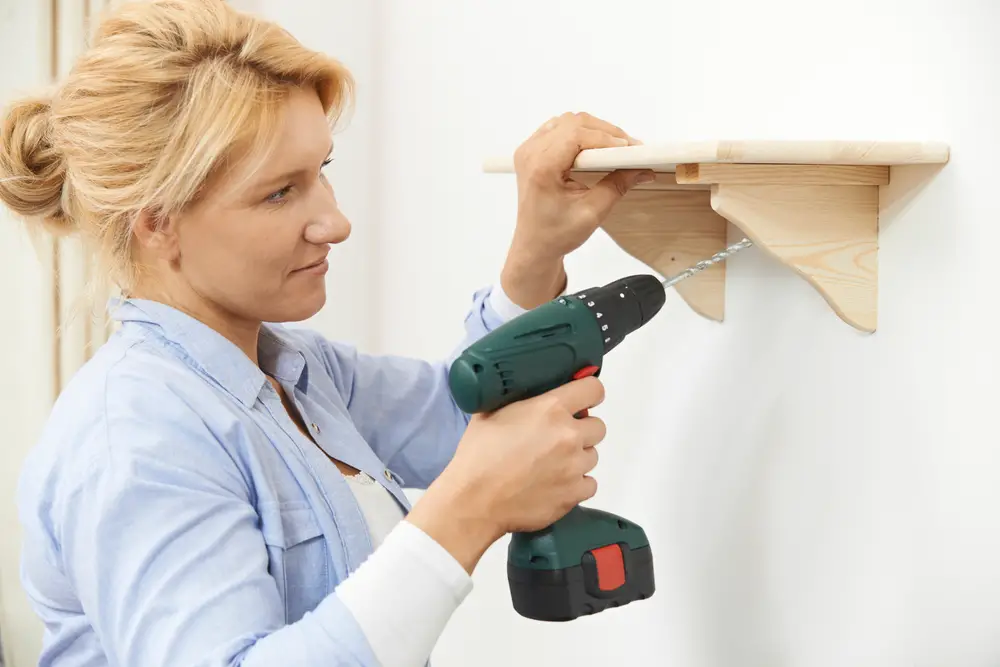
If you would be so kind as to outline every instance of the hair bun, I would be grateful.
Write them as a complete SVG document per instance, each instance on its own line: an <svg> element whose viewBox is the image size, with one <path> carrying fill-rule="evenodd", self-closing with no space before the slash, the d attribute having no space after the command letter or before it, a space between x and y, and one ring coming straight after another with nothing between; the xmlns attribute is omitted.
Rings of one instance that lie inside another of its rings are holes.
<svg viewBox="0 0 1000 667"><path fill-rule="evenodd" d="M72 225L61 204L66 175L65 159L53 145L53 132L50 100L40 98L29 98L14 103L7 111L0 128L0 199L14 212L27 218L40 220L53 231L62 232L70 231Z"/></svg>

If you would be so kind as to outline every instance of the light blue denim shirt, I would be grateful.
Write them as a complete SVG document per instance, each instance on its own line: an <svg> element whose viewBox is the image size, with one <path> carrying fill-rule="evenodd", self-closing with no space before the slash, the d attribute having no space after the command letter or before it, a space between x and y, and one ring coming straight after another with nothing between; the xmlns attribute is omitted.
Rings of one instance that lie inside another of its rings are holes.
<svg viewBox="0 0 1000 667"><path fill-rule="evenodd" d="M318 666L378 664L362 632L333 592L336 585L363 562L372 550L364 518L344 477L328 456L364 471L381 482L407 511L410 506L400 487L426 488L449 462L469 419L453 402L447 384L448 359L438 363L388 356L372 356L304 329L265 324L259 340L259 368L232 343L199 321L161 303L127 299L111 312L123 325L68 384L56 403L39 442L26 459L17 495L24 531L22 582L46 629L40 666ZM491 288L475 292L459 351L504 321L488 300ZM299 410L319 448L297 429L264 373L276 377Z"/></svg>

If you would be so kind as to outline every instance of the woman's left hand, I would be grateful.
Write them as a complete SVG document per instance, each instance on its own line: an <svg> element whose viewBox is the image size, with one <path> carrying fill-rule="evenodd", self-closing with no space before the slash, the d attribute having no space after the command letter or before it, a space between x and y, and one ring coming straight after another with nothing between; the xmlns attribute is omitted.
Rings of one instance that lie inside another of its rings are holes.
<svg viewBox="0 0 1000 667"><path fill-rule="evenodd" d="M585 113L566 113L545 123L516 150L514 160L518 191L518 217L513 239L501 277L501 285L511 301L525 309L533 308L555 297L565 288L566 278L563 262L565 256L582 245L601 225L615 204L635 185L653 180L653 172L649 170L615 170L590 187L570 179L568 173L581 150L596 148L621 147L640 143L614 125Z"/></svg>

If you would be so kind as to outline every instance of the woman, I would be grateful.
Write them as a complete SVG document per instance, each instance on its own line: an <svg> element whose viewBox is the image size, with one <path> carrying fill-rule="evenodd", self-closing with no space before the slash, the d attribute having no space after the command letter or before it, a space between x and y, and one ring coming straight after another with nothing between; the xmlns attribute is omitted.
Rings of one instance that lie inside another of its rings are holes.
<svg viewBox="0 0 1000 667"><path fill-rule="evenodd" d="M331 127L349 101L351 77L338 62L305 48L275 25L236 12L221 0L159 0L124 6L100 25L92 45L52 97L17 101L4 116L0 154L0 198L15 213L59 231L78 231L89 241L123 295L111 311L122 326L65 388L23 470L18 501L24 527L23 584L46 629L41 665L419 665L425 663L446 621L470 590L470 576L484 551L507 532L543 528L595 493L592 471L605 430L600 418L572 416L602 402L602 383L591 377L471 420L451 400L446 381L448 364L365 354L309 331L270 324L306 320L324 305L328 249L348 238L350 228L322 171L332 151ZM589 190L568 185L563 176L581 149L630 144L622 130L585 114L565 114L545 125L517 150L518 223L497 288L476 292L460 349L520 311L553 298L565 288L562 258L590 237L614 203L647 172L619 171ZM401 484L427 491L411 508Z"/></svg>

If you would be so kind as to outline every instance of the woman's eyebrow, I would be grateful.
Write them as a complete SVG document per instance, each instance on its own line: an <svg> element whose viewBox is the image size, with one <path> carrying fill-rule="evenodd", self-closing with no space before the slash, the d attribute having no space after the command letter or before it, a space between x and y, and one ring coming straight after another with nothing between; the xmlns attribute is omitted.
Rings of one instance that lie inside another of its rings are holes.
<svg viewBox="0 0 1000 667"><path fill-rule="evenodd" d="M283 184L296 177L305 174L306 170L299 168L297 169L293 169L259 181L254 186L260 188L271 187Z"/></svg>
<svg viewBox="0 0 1000 667"><path fill-rule="evenodd" d="M285 183L295 177L312 173L310 169L300 168L295 168L281 173L272 177L269 177L265 180L258 181L255 187L263 188L268 186L272 186ZM327 156L333 152L334 147L332 142L324 155Z"/></svg>

